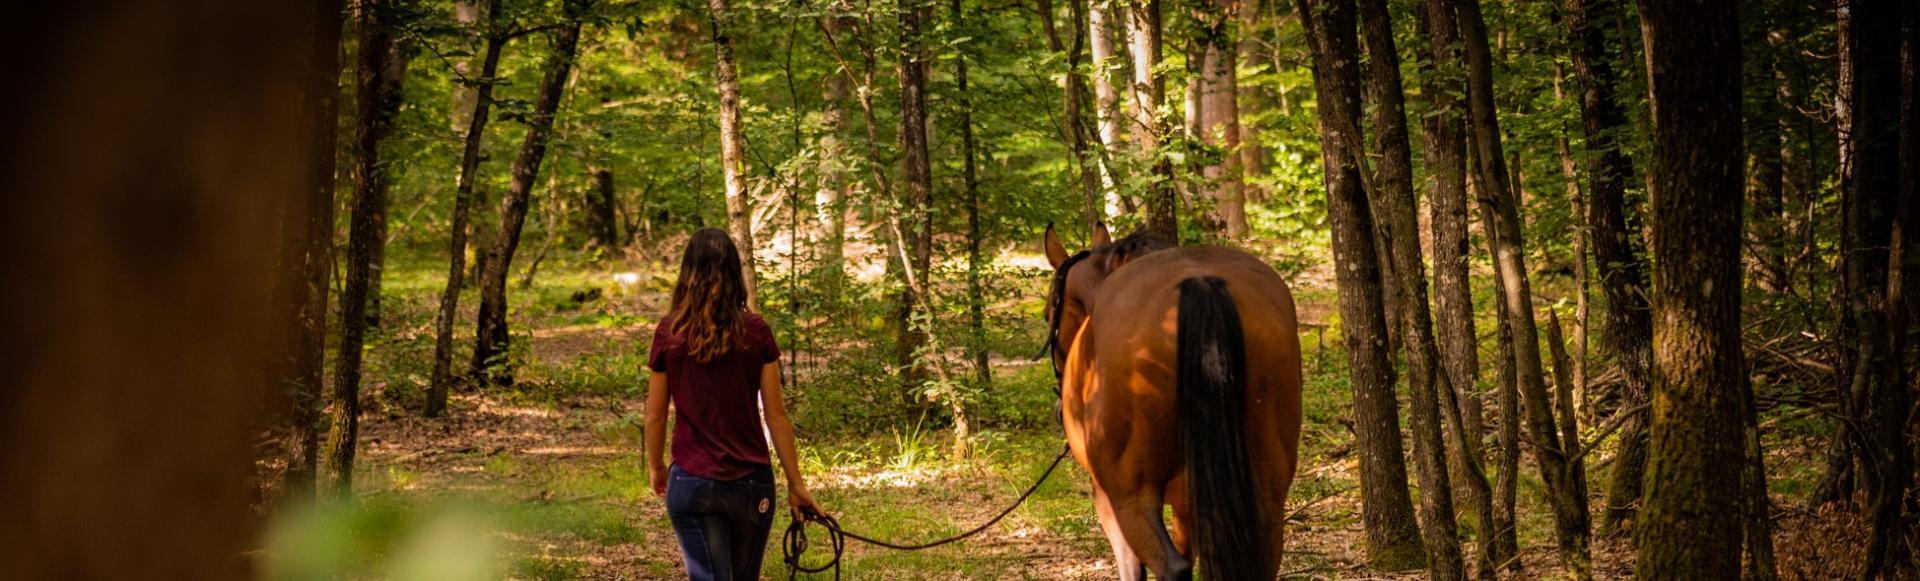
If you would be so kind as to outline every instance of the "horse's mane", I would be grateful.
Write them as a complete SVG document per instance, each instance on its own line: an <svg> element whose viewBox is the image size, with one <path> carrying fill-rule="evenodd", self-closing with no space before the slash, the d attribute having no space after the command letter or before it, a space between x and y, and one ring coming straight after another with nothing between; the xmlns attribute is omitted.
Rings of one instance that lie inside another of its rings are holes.
<svg viewBox="0 0 1920 581"><path fill-rule="evenodd" d="M1149 231L1137 230L1122 238L1090 250L1090 257L1098 257L1105 261L1104 268L1110 272L1131 260L1161 250L1172 247L1170 243Z"/></svg>

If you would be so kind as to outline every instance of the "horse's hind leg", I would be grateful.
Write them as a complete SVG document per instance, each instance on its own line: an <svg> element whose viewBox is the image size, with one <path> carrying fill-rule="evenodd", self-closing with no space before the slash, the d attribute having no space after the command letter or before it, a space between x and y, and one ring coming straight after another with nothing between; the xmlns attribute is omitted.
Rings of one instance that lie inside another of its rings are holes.
<svg viewBox="0 0 1920 581"><path fill-rule="evenodd" d="M1094 492L1096 507L1100 524L1112 548L1119 577L1123 581L1144 581L1146 577L1146 570L1140 559L1130 547L1120 527L1119 521L1107 495L1096 486Z"/></svg>
<svg viewBox="0 0 1920 581"><path fill-rule="evenodd" d="M1158 579L1172 581L1190 581L1192 563L1177 550L1169 534L1163 515L1163 500L1159 491L1140 490L1132 494L1115 494L1110 500L1113 505L1113 513L1128 544Z"/></svg>

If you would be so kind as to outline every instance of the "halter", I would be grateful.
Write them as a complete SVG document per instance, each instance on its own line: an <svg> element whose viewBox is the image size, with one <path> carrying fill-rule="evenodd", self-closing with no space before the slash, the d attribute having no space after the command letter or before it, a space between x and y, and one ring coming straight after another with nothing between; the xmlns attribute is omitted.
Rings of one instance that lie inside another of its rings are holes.
<svg viewBox="0 0 1920 581"><path fill-rule="evenodd" d="M1062 321L1067 277L1072 267L1091 256L1093 251L1090 249L1081 251L1065 259L1057 269L1053 279L1047 309L1048 336L1042 349L1036 358L1046 357L1053 353L1064 353L1060 335L1060 326ZM1064 371L1057 360L1051 360L1056 377L1056 396L1061 391L1064 378Z"/></svg>

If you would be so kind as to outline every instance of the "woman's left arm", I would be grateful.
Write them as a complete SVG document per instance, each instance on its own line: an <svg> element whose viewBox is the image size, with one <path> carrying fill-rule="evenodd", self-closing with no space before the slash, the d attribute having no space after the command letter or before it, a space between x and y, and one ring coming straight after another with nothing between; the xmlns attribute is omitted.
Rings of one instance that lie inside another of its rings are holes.
<svg viewBox="0 0 1920 581"><path fill-rule="evenodd" d="M792 424L785 406L781 390L779 362L764 364L761 381L761 395L765 418L772 440L772 444L779 458L789 489L791 506L799 514L826 514L810 494L800 469Z"/></svg>

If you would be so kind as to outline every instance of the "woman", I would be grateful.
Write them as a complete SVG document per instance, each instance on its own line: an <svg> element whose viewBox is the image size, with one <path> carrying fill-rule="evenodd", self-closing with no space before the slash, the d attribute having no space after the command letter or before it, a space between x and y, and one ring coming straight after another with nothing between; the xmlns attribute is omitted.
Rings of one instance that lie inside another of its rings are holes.
<svg viewBox="0 0 1920 581"><path fill-rule="evenodd" d="M668 515L678 537L689 577L695 580L757 579L773 519L775 485L759 412L764 408L765 426L779 455L794 514L823 513L806 488L798 466L791 424L781 397L778 348L767 324L747 308L740 253L724 231L710 228L697 231L687 243L668 313L656 330L649 360L651 372L647 401L646 448L654 494L666 497ZM671 469L664 462L666 417L670 405L676 410Z"/></svg>

